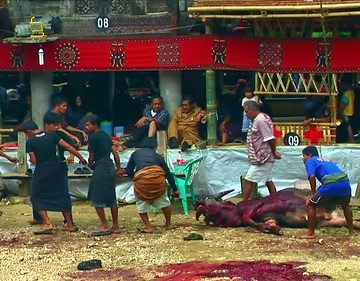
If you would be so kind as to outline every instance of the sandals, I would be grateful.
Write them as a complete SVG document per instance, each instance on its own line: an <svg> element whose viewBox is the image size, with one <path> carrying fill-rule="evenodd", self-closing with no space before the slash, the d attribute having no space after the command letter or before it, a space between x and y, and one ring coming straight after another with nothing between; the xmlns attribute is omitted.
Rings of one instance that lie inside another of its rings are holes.
<svg viewBox="0 0 360 281"><path fill-rule="evenodd" d="M93 236L102 236L109 235L113 233L111 229L105 230L97 229L90 234Z"/></svg>
<svg viewBox="0 0 360 281"><path fill-rule="evenodd" d="M92 174L92 170L89 167L85 166L81 166L83 167L78 167L74 170L74 174Z"/></svg>
<svg viewBox="0 0 360 281"><path fill-rule="evenodd" d="M32 233L35 235L49 235L53 234L53 228L46 228L41 230L35 231Z"/></svg>
<svg viewBox="0 0 360 281"><path fill-rule="evenodd" d="M30 220L29 219L28 224L32 226L35 225L41 225L44 223L41 221L34 220Z"/></svg>

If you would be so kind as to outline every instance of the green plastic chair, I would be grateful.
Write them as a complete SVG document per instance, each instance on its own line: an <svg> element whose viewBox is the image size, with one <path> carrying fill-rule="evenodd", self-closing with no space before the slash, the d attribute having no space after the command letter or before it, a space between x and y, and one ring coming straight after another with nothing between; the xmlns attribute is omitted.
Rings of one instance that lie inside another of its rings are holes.
<svg viewBox="0 0 360 281"><path fill-rule="evenodd" d="M199 157L187 163L186 165L178 166L171 171L174 177L180 196L183 208L184 214L189 214L188 204L187 199L187 190L190 190L192 202L194 206L196 201L194 188L193 185L193 180L198 170L200 164L204 157Z"/></svg>

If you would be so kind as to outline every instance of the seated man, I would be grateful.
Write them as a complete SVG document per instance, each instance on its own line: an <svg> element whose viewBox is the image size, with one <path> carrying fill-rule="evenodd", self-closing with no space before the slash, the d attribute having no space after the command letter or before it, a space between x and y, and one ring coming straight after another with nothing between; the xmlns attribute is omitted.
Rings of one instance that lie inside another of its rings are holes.
<svg viewBox="0 0 360 281"><path fill-rule="evenodd" d="M143 116L135 124L136 128L133 136L127 141L123 143L124 146L129 147L138 147L142 142L145 137L155 137L157 130L165 130L168 128L169 118L169 114L167 110L163 108L163 100L161 96L153 96L150 103L144 110Z"/></svg>
<svg viewBox="0 0 360 281"><path fill-rule="evenodd" d="M330 122L330 116L328 108L328 97L314 96L310 97L308 97L302 104L302 106L305 111L306 116L304 122L303 120L303 125L306 126L310 125L311 123L318 122L316 123L323 122Z"/></svg>
<svg viewBox="0 0 360 281"><path fill-rule="evenodd" d="M186 151L191 145L196 143L200 141L199 130L198 130L201 120L206 117L206 112L200 108L195 105L194 99L190 96L184 96L181 103L181 107L177 108L174 113L168 129L169 144L170 148L178 148L180 142L182 151Z"/></svg>
<svg viewBox="0 0 360 281"><path fill-rule="evenodd" d="M228 102L226 101L224 96L219 96L217 100L217 109L216 113L217 121L217 128L219 141L217 145L222 146L227 143L232 142L236 139L241 137L241 129L239 125L240 121L233 117L234 114L231 113Z"/></svg>

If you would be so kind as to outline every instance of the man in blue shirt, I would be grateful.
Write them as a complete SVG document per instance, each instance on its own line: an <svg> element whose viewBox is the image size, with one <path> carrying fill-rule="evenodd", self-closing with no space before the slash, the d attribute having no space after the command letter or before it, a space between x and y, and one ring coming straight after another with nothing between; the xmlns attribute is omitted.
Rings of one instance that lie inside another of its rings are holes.
<svg viewBox="0 0 360 281"><path fill-rule="evenodd" d="M318 149L314 146L307 146L302 150L303 159L311 189L311 197L306 201L308 217L308 232L300 238L311 239L315 238L316 216L316 207L322 207L328 210L332 210L336 205L340 205L342 207L347 224L349 233L349 235L355 235L353 224L353 218L352 211L349 205L351 196L351 189L349 180L347 174L342 171L335 163L323 158L319 156ZM316 178L321 182L321 186L316 190Z"/></svg>
<svg viewBox="0 0 360 281"><path fill-rule="evenodd" d="M163 106L163 100L161 96L153 96L149 105L146 106L143 113L143 117L138 120L135 125L136 128L132 138L122 144L125 146L130 148L135 147L139 147L145 137L155 137L158 130L167 130L169 122L169 114L167 110Z"/></svg>

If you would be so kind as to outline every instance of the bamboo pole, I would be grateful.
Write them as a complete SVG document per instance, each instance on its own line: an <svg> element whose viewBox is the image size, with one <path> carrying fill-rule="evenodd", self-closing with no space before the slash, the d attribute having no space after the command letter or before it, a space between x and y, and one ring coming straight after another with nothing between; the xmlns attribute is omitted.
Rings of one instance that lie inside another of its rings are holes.
<svg viewBox="0 0 360 281"><path fill-rule="evenodd" d="M216 108L216 90L215 71L212 69L206 69L206 94L207 108L206 106L207 114L207 144L211 145L215 145L217 141L217 131ZM206 20L205 24L206 30L206 34L212 34L212 27L210 22Z"/></svg>
<svg viewBox="0 0 360 281"><path fill-rule="evenodd" d="M296 11L311 10L315 10L319 9L319 4L315 4L311 5L299 5L295 6L285 5L277 6L279 5L269 6L270 5L264 6L215 6L195 7L197 6L192 7L188 7L188 12L223 12L246 11ZM330 10L339 9L349 9L360 8L360 3L336 4L326 4L322 5L324 9L332 9Z"/></svg>
<svg viewBox="0 0 360 281"><path fill-rule="evenodd" d="M13 129L9 128L10 129L6 128L0 128L0 133L10 133L14 131Z"/></svg>
<svg viewBox="0 0 360 281"><path fill-rule="evenodd" d="M325 23L324 6L322 0L320 0L320 10L321 16L320 21L322 29L323 35L324 48L325 56L326 67L329 89L330 101L330 108L331 106L330 113L331 123L335 123L337 118L336 105L336 99L332 90L332 78L333 74L332 74L330 69L329 52L327 43L326 30Z"/></svg>
<svg viewBox="0 0 360 281"><path fill-rule="evenodd" d="M320 13L316 13L308 14L310 13L303 14L305 13L297 14L271 14L263 13L259 15L219 15L205 14L207 15L191 14L188 16L191 18L199 18L197 17L205 18L209 18L232 19L277 19L308 18L308 19L326 17L339 17L354 16L358 16L360 15L360 11L353 11L349 12L338 12L326 13L323 15Z"/></svg>

